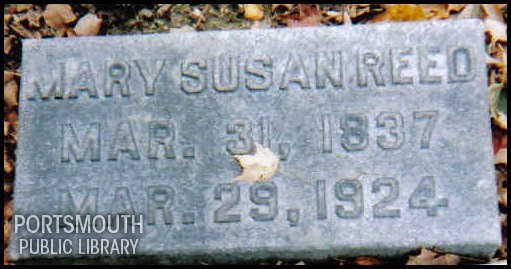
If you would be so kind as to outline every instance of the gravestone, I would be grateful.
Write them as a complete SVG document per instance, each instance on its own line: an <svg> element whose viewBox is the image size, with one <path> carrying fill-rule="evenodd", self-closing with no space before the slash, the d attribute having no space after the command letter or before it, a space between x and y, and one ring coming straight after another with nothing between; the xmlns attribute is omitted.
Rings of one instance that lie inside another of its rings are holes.
<svg viewBox="0 0 511 269"><path fill-rule="evenodd" d="M143 232L135 235L30 232L25 226L11 236L10 257L17 262L59 261L140 262L192 263L199 261L229 263L252 262L265 259L296 260L314 260L363 255L388 256L402 255L417 248L435 246L449 252L473 256L491 256L501 241L491 144L483 24L476 20L442 21L313 28L222 31L190 33L24 40L14 207L14 216L97 215L133 214L143 216ZM124 236L139 239L135 255L83 255L75 247L71 253L20 253L21 239L51 239L72 240L96 238L116 239ZM233 180L242 172L233 155L255 154L256 142L270 150L279 158L279 169L273 178L256 183Z"/></svg>

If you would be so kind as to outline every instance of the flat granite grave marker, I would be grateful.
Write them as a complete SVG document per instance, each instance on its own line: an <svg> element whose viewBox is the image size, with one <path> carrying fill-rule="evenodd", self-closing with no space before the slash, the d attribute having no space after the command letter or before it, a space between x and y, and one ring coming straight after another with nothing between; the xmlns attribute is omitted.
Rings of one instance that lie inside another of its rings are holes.
<svg viewBox="0 0 511 269"><path fill-rule="evenodd" d="M447 21L312 28L223 31L192 33L24 40L14 211L29 226L13 223L10 251L11 260L21 262L70 260L116 262L247 262L265 259L317 260L358 255L396 256L421 247L435 246L449 252L475 256L491 256L501 241L490 131L483 25L479 20L451 20ZM235 181L241 170L233 155L254 154L256 142L268 148L279 157L279 169L272 179L256 183ZM75 227L58 221L58 216L112 216L143 215L142 225L134 218L126 225L144 232L57 232L56 228ZM130 244L120 239L138 239L133 255ZM121 257L111 246L124 243Z"/></svg>

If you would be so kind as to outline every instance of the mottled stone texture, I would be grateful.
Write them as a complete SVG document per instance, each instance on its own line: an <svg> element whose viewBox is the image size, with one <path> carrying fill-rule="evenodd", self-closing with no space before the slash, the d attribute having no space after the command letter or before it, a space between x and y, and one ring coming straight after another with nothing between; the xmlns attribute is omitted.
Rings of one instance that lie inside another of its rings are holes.
<svg viewBox="0 0 511 269"><path fill-rule="evenodd" d="M248 262L263 259L321 260L330 257L366 255L395 256L421 247L436 246L446 251L475 256L491 256L501 241L490 134L489 102L487 98L483 24L475 20L452 20L446 21L312 28L222 31L149 35L89 37L60 39L25 40L23 46L22 77L14 214L142 214L145 219L145 227L135 256L124 259L100 258L101 262ZM241 170L232 155L253 154L256 142L270 148L280 159L279 170L274 178L262 183L235 182ZM32 255L19 252L19 238L111 238L105 235L87 234L28 234L23 230L12 234L11 257L14 261L65 258L73 259L74 255ZM75 253L84 263L91 257Z"/></svg>

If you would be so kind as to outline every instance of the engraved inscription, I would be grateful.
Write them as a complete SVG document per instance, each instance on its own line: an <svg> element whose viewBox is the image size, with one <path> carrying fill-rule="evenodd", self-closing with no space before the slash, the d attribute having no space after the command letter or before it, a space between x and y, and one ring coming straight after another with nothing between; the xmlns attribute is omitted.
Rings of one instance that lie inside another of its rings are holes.
<svg viewBox="0 0 511 269"><path fill-rule="evenodd" d="M424 176L416 188L413 192L409 199L409 207L415 209L426 209L427 215L430 216L438 216L438 209L441 207L448 207L448 198L437 198L436 192L435 181L434 176Z"/></svg>
<svg viewBox="0 0 511 269"><path fill-rule="evenodd" d="M247 154L252 151L253 147L253 140L251 134L252 129L250 121L241 119L237 119L228 124L227 129L227 134L232 134L237 135L237 139L227 140L227 150L230 154L234 155Z"/></svg>
<svg viewBox="0 0 511 269"><path fill-rule="evenodd" d="M362 186L360 182L356 179L341 179L335 183L334 190L335 196L339 201L346 202L350 202L352 210L347 207L345 202L341 205L337 205L335 208L336 215L340 218L358 218L362 216L364 208L363 207L364 203L363 202Z"/></svg>
<svg viewBox="0 0 511 269"><path fill-rule="evenodd" d="M290 227L295 227L297 226L300 219L300 213L299 209L288 209L287 212L287 220L289 223Z"/></svg>
<svg viewBox="0 0 511 269"><path fill-rule="evenodd" d="M321 220L326 219L327 219L326 196L325 192L326 184L325 180L320 180L316 181L316 202L317 209L316 207L317 213L317 219Z"/></svg>
<svg viewBox="0 0 511 269"><path fill-rule="evenodd" d="M155 91L155 84L156 80L160 75L165 64L166 60L156 60L151 64L147 63L145 60L140 59L134 60L134 62L139 71L140 75L144 81L145 91L146 95L150 96L154 95Z"/></svg>
<svg viewBox="0 0 511 269"><path fill-rule="evenodd" d="M386 218L391 217L400 217L400 209L391 209L385 208L397 199L399 195L399 187L398 182L395 178L389 177L382 177L384 178L379 178L373 181L372 188L373 193L381 192L384 187L389 189L388 195L384 197L381 201L373 206L373 211L374 217Z"/></svg>
<svg viewBox="0 0 511 269"><path fill-rule="evenodd" d="M340 137L340 142L345 151L350 152L361 151L367 149L370 139L373 135L368 128L368 117L362 113L347 113L339 117L339 126L331 127L331 115L326 113L321 115L321 136L317 139L321 139L320 151L324 153L332 153L334 146L333 140L334 128L339 128L343 131ZM395 111L391 112L380 112L375 118L376 129L378 133L375 140L378 147L384 150L394 150L401 149L406 141L405 124L404 116L400 112ZM413 121L419 128L423 128L422 134L418 135L415 139L420 140L420 149L429 149L432 135L434 130L435 124L439 116L439 112L435 110L427 111L413 111Z"/></svg>
<svg viewBox="0 0 511 269"><path fill-rule="evenodd" d="M346 116L341 119L341 128L343 132L341 139L341 143L346 151L358 151L362 150L366 148L368 144L368 132L367 134L368 122L367 117L363 114L346 114Z"/></svg>
<svg viewBox="0 0 511 269"><path fill-rule="evenodd" d="M166 121L151 121L149 125L150 130L148 158L153 159L158 159L158 152L163 146L164 157L168 159L175 159L176 157L172 144L175 137L174 128L173 124L168 120Z"/></svg>
<svg viewBox="0 0 511 269"><path fill-rule="evenodd" d="M227 139L226 151L233 155L248 154L253 153L254 147L254 141L258 141L252 137L252 122L245 119L236 119L228 123L226 133L232 137L237 139ZM254 121L254 125L258 125L260 131L258 140L263 145L269 148L272 147L271 137L273 133L270 127L270 121L268 117L262 116L258 121ZM284 161L288 159L291 153L291 143L287 142L281 142L279 143L273 143L277 146L275 150L278 153L279 159Z"/></svg>
<svg viewBox="0 0 511 269"><path fill-rule="evenodd" d="M75 202L76 196L72 194L71 190L60 190L59 197L60 212L64 214L80 215L85 214L97 214L98 199L98 195L99 191L98 188L88 188L85 196L77 203Z"/></svg>
<svg viewBox="0 0 511 269"><path fill-rule="evenodd" d="M436 70L438 74L438 57L440 54L440 49L437 47L423 46L419 46L419 73L420 83L425 83L436 84L442 82L442 77L439 75L435 75L433 74Z"/></svg>
<svg viewBox="0 0 511 269"><path fill-rule="evenodd" d="M422 136L420 140L420 148L423 149L428 149L430 146L430 142L434 127L438 117L438 111L417 111L419 112L414 112L414 119L417 121L421 121L422 119L426 119L427 121Z"/></svg>
<svg viewBox="0 0 511 269"><path fill-rule="evenodd" d="M140 156L136 142L133 132L131 124L128 120L125 122L120 122L117 127L117 131L116 131L113 142L111 144L108 156L108 160L117 160L120 153L128 153L132 160L139 160Z"/></svg>
<svg viewBox="0 0 511 269"><path fill-rule="evenodd" d="M293 85L303 90L314 89L327 89L334 90L359 88L366 89L373 87L396 86L420 84L433 86L442 82L459 83L472 81L475 77L474 58L474 48L470 45L462 45L441 47L425 44L417 46L378 48L360 48L353 56L344 51L322 51L308 54L292 52L284 56L264 55L243 55L225 54L207 59L185 59L176 64L180 67L173 69L174 62L167 59L109 59L101 62L101 68L95 61L84 61L77 63L56 62L45 76L29 81L30 87L26 95L27 100L56 100L86 98L96 99L102 95L107 98L116 96L124 98L136 95L154 96L156 92L156 82L166 70L179 70L177 85L168 89L175 90L179 87L184 94L199 94L207 90L213 90L219 93L232 92L244 89L254 93L274 89L287 90ZM357 78L353 81L345 74L350 74L350 68ZM144 87L133 87L134 81L141 81ZM344 59L356 59L354 66ZM97 76L97 72L102 72L105 76ZM354 82L357 85L345 85Z"/></svg>
<svg viewBox="0 0 511 269"><path fill-rule="evenodd" d="M343 65L342 54L339 50L334 52L321 52L317 54L316 59L316 88L321 89L325 88L328 80L335 88L343 87Z"/></svg>
<svg viewBox="0 0 511 269"><path fill-rule="evenodd" d="M395 84L411 84L414 82L412 75L405 75L404 72L410 69L411 65L411 61L412 49L411 47L406 47L404 48L398 48L390 50L390 54L392 73L391 71L392 77L392 82Z"/></svg>
<svg viewBox="0 0 511 269"><path fill-rule="evenodd" d="M80 63L77 73L72 82L68 94L68 98L78 98L78 92L87 91L90 98L98 97L98 94L94 77L95 77L92 71L91 66L91 62L85 61Z"/></svg>
<svg viewBox="0 0 511 269"><path fill-rule="evenodd" d="M278 212L277 195L277 190L276 185L272 182L263 182L261 183L256 183L250 187L250 199L253 204L267 207L266 213L262 213L262 210L259 208L252 208L250 211L250 215L254 220L259 221L264 221L273 220L276 216Z"/></svg>
<svg viewBox="0 0 511 269"><path fill-rule="evenodd" d="M77 136L75 130L71 124L62 124L62 149L61 162L70 162L72 155L77 163L78 162L84 161L87 153L89 153L90 159L92 161L100 161L100 126L97 122L89 125L85 132L82 136ZM80 140L79 137L84 137Z"/></svg>
<svg viewBox="0 0 511 269"><path fill-rule="evenodd" d="M135 214L134 206L133 205L133 201L128 187L118 187L115 191L114 198L109 212L115 213L118 214L125 214L130 215Z"/></svg>
<svg viewBox="0 0 511 269"><path fill-rule="evenodd" d="M32 90L28 92L27 97L28 100L37 100L37 97L39 97L43 100L48 100L52 95L56 99L60 99L64 98L64 93L66 73L66 67L65 63L58 63L52 70L53 75L49 76L43 76L39 78L33 80L31 84L33 85Z"/></svg>
<svg viewBox="0 0 511 269"><path fill-rule="evenodd" d="M325 220L328 216L327 197L326 188L332 188L333 194L336 199L342 203L339 205L335 205L335 215L342 219L350 219L359 218L364 215L364 195L361 181L357 179L341 179L337 181L331 186L326 186L327 180L320 179L316 181L315 189L316 193L316 220ZM375 177L371 186L371 193L376 197L381 197L372 205L373 211L374 218L397 218L401 217L401 208L398 207L398 199L400 194L399 183L396 177ZM438 208L448 208L448 199L444 197L437 197L436 192L435 181L433 176L424 176L415 189L410 195L408 201L408 207L414 209L425 209L428 216L434 217L438 215Z"/></svg>
<svg viewBox="0 0 511 269"><path fill-rule="evenodd" d="M311 87L308 75L301 55L291 53L288 58L284 73L280 85L280 90L287 90L290 83L299 84L302 89L307 89Z"/></svg>
<svg viewBox="0 0 511 269"><path fill-rule="evenodd" d="M378 51L369 51L367 52L359 52L357 64L358 64L358 86L363 87L368 86L368 74L370 74L372 80L376 86L384 86L385 83L382 72L383 63L381 53Z"/></svg>
<svg viewBox="0 0 511 269"><path fill-rule="evenodd" d="M473 60L472 50L465 47L450 47L448 52L449 74L449 82L466 82L470 81L474 78L475 74L474 69L472 65Z"/></svg>
<svg viewBox="0 0 511 269"><path fill-rule="evenodd" d="M273 75L272 68L273 63L269 56L259 56L247 60L246 68L246 72L247 76L245 80L246 87L251 90L268 90L273 83L272 79Z"/></svg>
<svg viewBox="0 0 511 269"><path fill-rule="evenodd" d="M213 60L214 64L213 73L213 77L214 87L217 91L224 92L233 91L237 89L239 84L238 77L238 62L237 57L233 56L222 56L217 58Z"/></svg>
<svg viewBox="0 0 511 269"><path fill-rule="evenodd" d="M322 140L323 144L322 151L326 153L331 153L332 151L332 131L330 115L328 114L323 114L322 117Z"/></svg>
<svg viewBox="0 0 511 269"><path fill-rule="evenodd" d="M127 83L128 77L129 79L130 71L129 64L124 61L119 60L115 61L107 61L106 66L105 93L105 97L111 97L114 91L120 91L121 96L126 97L130 96L129 84Z"/></svg>
<svg viewBox="0 0 511 269"><path fill-rule="evenodd" d="M231 183L223 183L225 184L220 184L215 187L214 192L214 199L218 201L223 201L223 203L214 213L214 222L223 223L234 222L238 222L242 220L240 214L235 214L227 212L230 210L240 202L240 189L238 185ZM228 199L226 199L224 193L229 193Z"/></svg>
<svg viewBox="0 0 511 269"><path fill-rule="evenodd" d="M403 130L403 116L398 112L383 112L378 115L377 120L377 127L386 129L386 134L378 136L377 141L378 145L383 149L399 149L403 144L405 140L405 135Z"/></svg>
<svg viewBox="0 0 511 269"><path fill-rule="evenodd" d="M184 92L189 93L200 93L205 89L207 85L206 68L206 62L203 60L185 60L181 65L181 75L182 73L181 82L181 88Z"/></svg>
<svg viewBox="0 0 511 269"><path fill-rule="evenodd" d="M159 212L161 212L164 224L169 225L173 224L173 217L171 209L174 200L175 192L172 187L159 185L160 186L150 186L148 189L148 204L147 221L148 225L152 225L156 224L157 214Z"/></svg>

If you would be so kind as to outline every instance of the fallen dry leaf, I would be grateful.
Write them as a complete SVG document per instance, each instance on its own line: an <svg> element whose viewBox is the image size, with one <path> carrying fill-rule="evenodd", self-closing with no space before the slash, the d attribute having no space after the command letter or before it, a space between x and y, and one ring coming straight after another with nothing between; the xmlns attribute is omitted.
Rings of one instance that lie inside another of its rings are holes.
<svg viewBox="0 0 511 269"><path fill-rule="evenodd" d="M373 257L365 256L360 256L355 259L355 264L360 265L382 265L386 263L382 261Z"/></svg>
<svg viewBox="0 0 511 269"><path fill-rule="evenodd" d="M5 146L4 149L4 173L7 174L7 175L12 173L13 169L13 167L10 161L10 159L7 148Z"/></svg>
<svg viewBox="0 0 511 269"><path fill-rule="evenodd" d="M262 6L260 5L262 4L244 4L244 16L246 19L253 20L262 20L264 17L264 11Z"/></svg>
<svg viewBox="0 0 511 269"><path fill-rule="evenodd" d="M15 35L9 35L8 37L4 37L4 54L7 55L9 54L13 46L13 41L17 40Z"/></svg>
<svg viewBox="0 0 511 269"><path fill-rule="evenodd" d="M468 4L459 13L452 16L452 18L460 19L479 18L480 16L480 9L479 5L473 4Z"/></svg>
<svg viewBox="0 0 511 269"><path fill-rule="evenodd" d="M11 225L10 221L8 221L4 220L4 246L8 246L9 244L9 240L11 232Z"/></svg>
<svg viewBox="0 0 511 269"><path fill-rule="evenodd" d="M507 165L507 148L501 148L497 153L495 156L495 164L500 164Z"/></svg>
<svg viewBox="0 0 511 269"><path fill-rule="evenodd" d="M4 201L4 220L10 221L12 217L12 200L10 200L7 202Z"/></svg>
<svg viewBox="0 0 511 269"><path fill-rule="evenodd" d="M423 248L422 247L420 255L414 256L409 256L409 260L407 261L406 265L455 265L459 264L460 260L461 260L459 256L451 254L440 254L436 252Z"/></svg>
<svg viewBox="0 0 511 269"><path fill-rule="evenodd" d="M9 127L10 129L9 125L10 126L9 122L5 121L4 122L4 140L5 142L5 138L9 135Z"/></svg>
<svg viewBox="0 0 511 269"><path fill-rule="evenodd" d="M431 19L435 18L440 19L444 19L449 18L450 13L449 10L449 5L447 4L422 4L421 7L423 8L427 18Z"/></svg>
<svg viewBox="0 0 511 269"><path fill-rule="evenodd" d="M10 27L14 32L22 37L33 38L40 38L41 36L42 35L38 32L33 32L27 29L21 24L17 21L16 21L11 24L10 23Z"/></svg>
<svg viewBox="0 0 511 269"><path fill-rule="evenodd" d="M77 18L72 9L70 5L66 4L48 4L43 14L44 19L47 25L51 27L56 29L65 28L69 24L75 21Z"/></svg>
<svg viewBox="0 0 511 269"><path fill-rule="evenodd" d="M484 22L486 32L490 35L492 44L493 43L498 42L502 42L507 43L507 26L505 23L492 19L486 19Z"/></svg>
<svg viewBox="0 0 511 269"><path fill-rule="evenodd" d="M381 5L369 4L351 4L349 5L345 5L343 14L344 12L351 19L357 19L364 16L368 15L372 13L376 13L383 12Z"/></svg>
<svg viewBox="0 0 511 269"><path fill-rule="evenodd" d="M279 10L277 9L286 10L291 10L293 8L294 4L272 4L272 11Z"/></svg>
<svg viewBox="0 0 511 269"><path fill-rule="evenodd" d="M13 112L8 113L6 118L9 123L12 130L17 130L18 121L18 117L17 113L13 111Z"/></svg>
<svg viewBox="0 0 511 269"><path fill-rule="evenodd" d="M496 169L497 181L498 192L499 198L498 200L500 205L504 207L505 208L507 208L507 171L501 171L505 169ZM507 166L507 161L506 159L506 164L503 166Z"/></svg>
<svg viewBox="0 0 511 269"><path fill-rule="evenodd" d="M276 173L278 169L279 163L279 158L269 149L258 143L254 143L256 148L254 155L234 155L235 160L236 159L242 170L242 174L234 180L243 181L254 182L263 181L267 180L273 177Z"/></svg>
<svg viewBox="0 0 511 269"><path fill-rule="evenodd" d="M30 10L26 13L26 17L28 21L29 27L32 27L37 28L41 27L41 23L42 15L39 13L34 12L36 11Z"/></svg>
<svg viewBox="0 0 511 269"><path fill-rule="evenodd" d="M506 129L501 128L497 123L497 126L492 126L492 136L493 150L494 154L498 153L500 149L507 148L507 134ZM494 120L494 122L498 122L496 121Z"/></svg>
<svg viewBox="0 0 511 269"><path fill-rule="evenodd" d="M481 9L484 14L486 17L486 19L490 19L505 23L504 22L503 9L502 5L496 4L481 4Z"/></svg>
<svg viewBox="0 0 511 269"><path fill-rule="evenodd" d="M5 105L8 109L12 109L18 106L18 85L15 79L16 75L13 73L4 71L4 107Z"/></svg>
<svg viewBox="0 0 511 269"><path fill-rule="evenodd" d="M289 5L280 5L274 8L278 11L280 9L282 10L278 13L284 13L278 16L288 27L299 27L316 26L321 25L322 16L319 11L319 8L317 4L300 4L296 5L291 5L291 8L285 12L281 11L288 9Z"/></svg>
<svg viewBox="0 0 511 269"><path fill-rule="evenodd" d="M79 19L77 23L74 28L74 32L75 32L77 36L93 36L98 34L99 33L102 21L98 16L94 14L88 13L88 14Z"/></svg>
<svg viewBox="0 0 511 269"><path fill-rule="evenodd" d="M386 21L410 21L423 20L428 18L428 14L427 14L422 6L413 4L393 4L389 5L385 5L385 12L381 13L374 17L373 22Z"/></svg>
<svg viewBox="0 0 511 269"><path fill-rule="evenodd" d="M156 12L157 17L162 17L169 13L172 7L172 5L170 4L158 4L159 7Z"/></svg>
<svg viewBox="0 0 511 269"><path fill-rule="evenodd" d="M449 13L455 12L456 13L461 11L468 5L466 4L447 4L448 7L447 8Z"/></svg>
<svg viewBox="0 0 511 269"><path fill-rule="evenodd" d="M8 265L10 264L8 258L8 248L7 248L5 249L4 250L4 265Z"/></svg>

